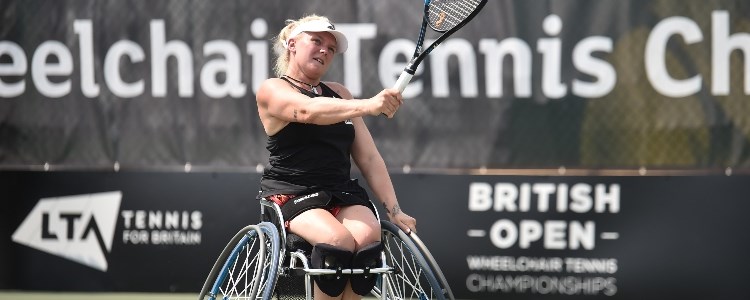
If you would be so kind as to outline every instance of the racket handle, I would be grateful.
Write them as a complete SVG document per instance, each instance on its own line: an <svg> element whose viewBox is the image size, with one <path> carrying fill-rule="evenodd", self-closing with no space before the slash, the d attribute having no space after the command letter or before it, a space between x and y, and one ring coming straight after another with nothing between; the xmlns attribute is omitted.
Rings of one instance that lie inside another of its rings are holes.
<svg viewBox="0 0 750 300"><path fill-rule="evenodd" d="M404 93L403 92L413 76L413 75L406 71L403 71L399 77L394 87L394 89L398 89L400 93Z"/></svg>
<svg viewBox="0 0 750 300"><path fill-rule="evenodd" d="M404 93L403 92L413 76L414 75L407 72L408 71L403 71L399 77L396 83L393 88L398 89L400 93ZM387 116L383 113L381 113L382 116Z"/></svg>

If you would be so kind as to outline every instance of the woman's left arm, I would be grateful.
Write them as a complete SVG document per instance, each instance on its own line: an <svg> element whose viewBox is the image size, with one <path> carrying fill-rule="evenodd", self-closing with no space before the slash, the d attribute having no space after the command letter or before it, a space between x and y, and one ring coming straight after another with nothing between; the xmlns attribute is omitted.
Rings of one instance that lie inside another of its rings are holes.
<svg viewBox="0 0 750 300"><path fill-rule="evenodd" d="M362 173L368 184L374 193L376 198L381 200L389 217L390 221L402 228L405 232L416 231L416 220L402 211L399 205L395 191L384 161L382 157L379 153L369 132L362 118L355 118L353 121L355 128L355 140L352 150L352 157L355 163Z"/></svg>
<svg viewBox="0 0 750 300"><path fill-rule="evenodd" d="M401 210L392 182L383 159L379 152L369 131L361 117L352 119L355 130L355 137L351 152L353 160L363 175L374 194L376 198L380 200L384 206L389 218L389 220L406 232L416 231L416 220ZM351 93L340 85L333 85L335 91L343 97L348 99L352 98Z"/></svg>

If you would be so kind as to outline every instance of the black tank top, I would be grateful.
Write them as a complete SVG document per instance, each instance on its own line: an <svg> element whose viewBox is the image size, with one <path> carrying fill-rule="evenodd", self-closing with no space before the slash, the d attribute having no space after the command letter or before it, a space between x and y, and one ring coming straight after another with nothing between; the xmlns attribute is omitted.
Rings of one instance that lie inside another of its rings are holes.
<svg viewBox="0 0 750 300"><path fill-rule="evenodd" d="M260 197L278 194L288 194L301 195L318 191L343 192L355 195L363 199L368 199L367 194L350 175L351 165L351 149L355 133L353 123L349 120L330 125L320 125L291 122L278 132L268 138L267 149L270 153L269 159L270 167L265 170L262 176ZM322 96L328 97L341 98L338 94L321 82ZM282 77L301 92L309 97L318 96L298 87Z"/></svg>

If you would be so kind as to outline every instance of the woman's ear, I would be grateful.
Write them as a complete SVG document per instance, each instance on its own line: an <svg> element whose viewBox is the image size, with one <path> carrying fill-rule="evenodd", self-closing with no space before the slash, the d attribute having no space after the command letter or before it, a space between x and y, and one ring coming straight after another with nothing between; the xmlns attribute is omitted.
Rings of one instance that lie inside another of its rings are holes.
<svg viewBox="0 0 750 300"><path fill-rule="evenodd" d="M294 39L289 39L287 42L287 48L290 52L294 52L296 47L296 40Z"/></svg>

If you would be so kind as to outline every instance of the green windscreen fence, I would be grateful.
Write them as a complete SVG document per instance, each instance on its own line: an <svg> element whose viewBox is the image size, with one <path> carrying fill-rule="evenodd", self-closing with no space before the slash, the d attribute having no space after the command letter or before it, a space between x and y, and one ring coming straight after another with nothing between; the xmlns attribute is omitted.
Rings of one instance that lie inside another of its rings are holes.
<svg viewBox="0 0 750 300"><path fill-rule="evenodd" d="M364 117L389 168L435 169L570 168L595 169L637 168L690 169L749 169L750 158L750 2L724 0L512 1L492 0L475 20L442 44L426 60L404 93L405 104L394 118ZM338 56L324 79L343 83L356 98L368 98L393 85L412 53L421 20L422 1L385 0L377 1L135 1L5 1L0 2L0 167L5 169L50 168L122 168L143 169L156 168L255 169L267 164L266 137L258 117L254 94L261 82L271 76L274 57L272 40L287 20L313 13L329 16L349 38L349 51Z"/></svg>

